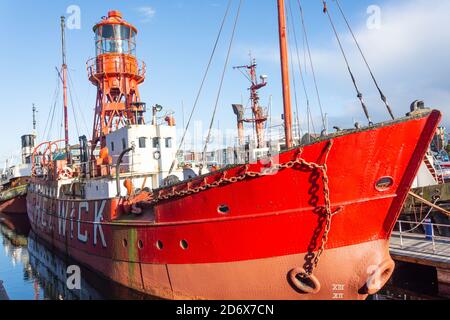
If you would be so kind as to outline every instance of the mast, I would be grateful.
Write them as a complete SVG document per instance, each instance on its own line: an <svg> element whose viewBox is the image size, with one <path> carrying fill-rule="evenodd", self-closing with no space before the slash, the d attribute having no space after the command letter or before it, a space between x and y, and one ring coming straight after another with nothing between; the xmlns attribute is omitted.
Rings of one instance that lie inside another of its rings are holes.
<svg viewBox="0 0 450 320"><path fill-rule="evenodd" d="M257 138L257 148L265 148L265 140L264 123L268 120L267 116L262 108L259 103L260 99L258 91L268 85L266 81L267 76L260 76L262 82L258 81L256 69L257 67L256 60L251 57L250 65L234 67L234 69L247 69L248 73L248 78L251 82L250 93L250 98L252 106L253 119L243 119L243 105L233 105L233 109L235 113L238 117L238 129L239 141L240 145L243 145L243 138L244 131L243 122L250 122L254 124Z"/></svg>
<svg viewBox="0 0 450 320"><path fill-rule="evenodd" d="M292 121L291 98L290 90L289 69L288 53L287 36L286 19L285 12L285 0L278 0L278 7L279 29L280 51L282 78L283 91L284 111L285 134L286 146L288 149L292 147L293 143L292 134Z"/></svg>
<svg viewBox="0 0 450 320"><path fill-rule="evenodd" d="M65 18L63 15L61 18L61 30L62 52L62 70L63 92L64 114L64 120L65 142L65 148L67 159L70 162L69 149L69 141L68 118L68 108L67 85L67 67L66 58L65 35Z"/></svg>

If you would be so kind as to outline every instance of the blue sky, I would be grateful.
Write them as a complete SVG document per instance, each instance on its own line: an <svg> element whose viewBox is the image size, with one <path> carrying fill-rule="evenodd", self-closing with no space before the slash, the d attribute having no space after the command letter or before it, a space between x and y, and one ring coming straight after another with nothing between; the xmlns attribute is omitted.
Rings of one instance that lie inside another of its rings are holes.
<svg viewBox="0 0 450 320"><path fill-rule="evenodd" d="M86 61L94 56L94 47L92 26L111 9L119 9L128 21L136 25L140 32L138 39L138 57L147 63L147 80L141 88L142 100L151 105L158 103L175 112L180 126L182 121L181 104L183 100L186 114L192 106L226 6L226 0L101 0L91 1L83 0L59 1L1 0L0 5L0 34L3 44L0 51L2 110L0 160L18 150L20 135L31 131L31 103L38 105L38 133L42 134L50 111L57 82L55 67L61 65L59 20L71 4L81 8L81 30L67 30L68 65L74 84L73 90L77 116L78 132L90 134L96 90L88 81L86 75ZM450 83L449 78L450 30L446 14L450 9L449 1L433 0L340 0L386 94L390 99L397 116L405 115L413 99L423 99L431 106L450 112ZM218 113L221 128L234 128L235 120L230 105L248 96L248 82L231 66L247 64L249 50L258 61L260 72L269 76L269 86L261 92L262 104L268 104L269 96L273 96L273 118L280 118L282 107L278 50L276 0L244 0L243 6ZM306 20L324 108L330 117L330 125L352 126L353 121L365 122L329 24L321 10L321 0L303 0ZM374 118L378 121L388 118L351 39L332 2L330 6L356 75ZM213 108L232 25L233 13L229 20L196 114L196 119L208 122ZM373 4L380 8L380 28L369 29L366 22L372 17L366 10ZM319 121L310 72L306 79L317 128ZM298 87L300 114L304 116L305 102L302 89ZM59 137L60 114L56 116L53 138ZM72 142L76 142L77 132L74 119L71 115ZM300 22L295 21L300 43ZM291 0L296 15L296 1ZM448 115L444 123L450 124ZM234 11L238 1L234 0Z"/></svg>

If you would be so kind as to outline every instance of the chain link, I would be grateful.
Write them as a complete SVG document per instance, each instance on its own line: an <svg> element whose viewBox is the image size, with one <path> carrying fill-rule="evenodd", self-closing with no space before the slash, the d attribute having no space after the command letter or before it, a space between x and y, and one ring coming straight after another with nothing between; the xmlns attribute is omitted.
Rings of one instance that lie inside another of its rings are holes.
<svg viewBox="0 0 450 320"><path fill-rule="evenodd" d="M332 218L337 212L333 213L331 209L331 205L327 162L329 154L333 145L333 141L330 141L327 147L325 161L322 165L312 162L308 162L302 158L303 149L299 149L298 155L296 159L282 164L271 165L271 167L265 168L260 172L253 172L249 171L249 164L245 165L245 172L241 175L228 178L227 179L225 171L220 179L211 183L207 183L207 179L205 178L202 186L191 188L191 183L187 184L188 188L186 190L176 191L174 187L170 194L163 195L161 190L154 194L151 203L156 204L162 201L186 196L199 193L209 189L216 188L225 184L233 184L244 180L248 178L255 178L273 175L284 169L291 169L297 166L302 166L312 170L319 170L322 175L326 222L321 241L321 245L315 257L312 269L306 272L308 276L311 276L318 265L327 244L332 225Z"/></svg>

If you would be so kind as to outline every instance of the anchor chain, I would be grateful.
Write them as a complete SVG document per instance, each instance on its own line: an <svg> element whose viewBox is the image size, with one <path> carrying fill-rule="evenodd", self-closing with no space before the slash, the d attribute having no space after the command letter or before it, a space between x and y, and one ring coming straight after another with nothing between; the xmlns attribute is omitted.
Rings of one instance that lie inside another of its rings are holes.
<svg viewBox="0 0 450 320"><path fill-rule="evenodd" d="M299 276L303 278L311 278L320 261L320 259L324 252L329 239L329 234L332 227L332 220L333 216L340 212L342 208L338 208L334 213L331 208L328 168L327 164L329 155L333 146L333 141L330 141L327 146L324 164L318 164L313 162L309 162L302 158L303 148L299 148L297 159L285 163L272 165L271 167L265 168L260 172L254 172L248 171L249 165L245 165L245 172L241 175L227 178L225 171L220 179L212 183L208 183L205 177L203 186L191 189L189 182L187 190L177 191L173 187L172 193L165 195L161 195L161 191L154 194L151 203L156 204L162 201L199 193L203 191L221 186L225 184L233 184L244 180L248 178L253 178L262 177L275 174L281 170L294 168L296 166L302 166L312 170L318 170L321 172L323 184L324 206L326 218L326 222L323 234L321 240L321 244L313 262L312 268Z"/></svg>
<svg viewBox="0 0 450 320"><path fill-rule="evenodd" d="M162 190L161 190L153 194L152 200L149 202L152 204L156 204L163 201L195 194L227 184L233 184L244 180L248 178L255 178L273 175L284 169L291 169L297 166L303 166L313 170L320 170L322 173L324 188L326 212L331 214L331 207L329 195L329 179L327 173L327 168L326 164L322 165L304 160L301 156L304 150L301 148L298 153L297 159L286 162L287 163L276 164L264 169L260 172L256 172L248 171L249 165L245 165L245 172L241 175L228 178L227 179L225 171L220 179L211 183L207 183L206 177L202 186L191 189L189 182L187 190L177 191L173 186L171 194L161 195ZM327 148L326 159L327 159L333 143L331 141Z"/></svg>
<svg viewBox="0 0 450 320"><path fill-rule="evenodd" d="M207 183L206 177L202 186L191 189L189 182L187 190L176 191L174 186L171 193L166 195L161 195L161 191L154 194L151 203L156 204L163 201L199 193L211 189L219 187L225 184L233 184L244 180L248 178L255 178L273 175L284 169L291 169L297 166L302 166L312 170L319 170L322 174L323 188L325 207L326 223L321 241L321 245L315 257L311 270L305 272L307 276L311 276L318 265L321 257L326 247L331 229L333 216L341 210L339 208L336 212L332 212L331 207L330 193L327 160L333 145L333 141L330 141L327 147L325 161L322 165L313 162L309 162L302 158L303 148L299 149L298 155L296 160L292 160L285 163L275 164L268 168L264 168L261 172L256 172L248 171L249 165L245 165L245 172L241 175L228 178L227 179L225 171L220 179L211 183Z"/></svg>
<svg viewBox="0 0 450 320"><path fill-rule="evenodd" d="M329 185L329 178L327 172L327 166L325 163L322 167L323 190L325 201L326 219L326 223L324 232L322 237L321 246L315 257L312 270L307 271L307 276L311 276L318 265L321 257L323 253L328 242L329 234L331 230L332 224L332 218L337 212L333 213L331 210L331 205Z"/></svg>

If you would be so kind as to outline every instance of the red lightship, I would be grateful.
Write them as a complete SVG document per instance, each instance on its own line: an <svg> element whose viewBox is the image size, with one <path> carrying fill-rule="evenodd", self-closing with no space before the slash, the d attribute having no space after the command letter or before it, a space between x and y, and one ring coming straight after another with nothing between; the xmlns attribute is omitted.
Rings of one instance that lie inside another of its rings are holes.
<svg viewBox="0 0 450 320"><path fill-rule="evenodd" d="M80 139L80 161L75 161L67 152L64 160L54 154L70 148L65 146L58 149L58 143L47 142L36 148L34 173L27 197L28 213L34 231L54 247L111 280L146 294L171 299L332 299L338 294L343 299L363 299L379 290L391 276L394 266L389 254L389 238L415 176L441 117L438 111L418 110L405 118L360 129L345 131L326 136L308 145L293 147L284 17L284 1L279 0L280 36L285 104L286 150L266 161L232 166L187 180L181 169L171 170L171 164L176 157L174 120L169 116L165 124L159 124L155 116L151 124L144 124L145 104L141 102L138 87L145 79L145 65L135 58L136 28L125 21L119 12L113 11L101 22L95 26L97 57L88 64L89 79L98 89L93 138L90 148L86 138Z"/></svg>

